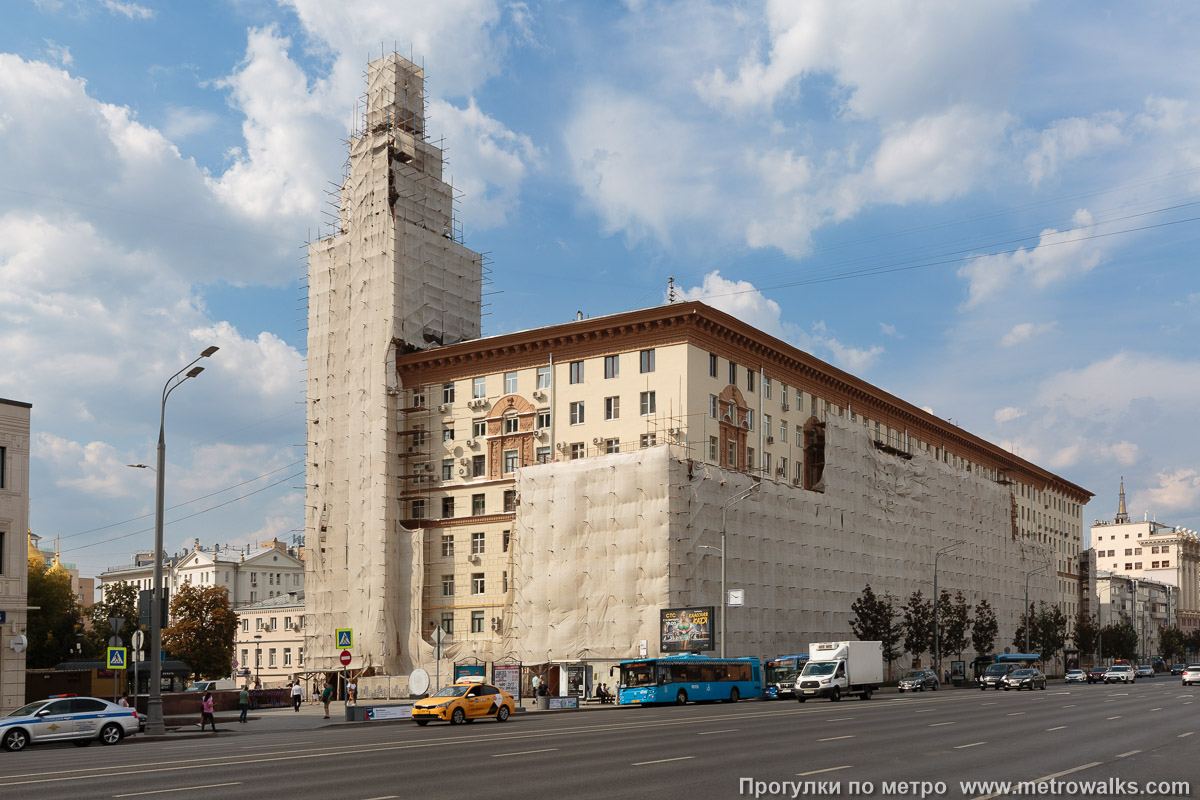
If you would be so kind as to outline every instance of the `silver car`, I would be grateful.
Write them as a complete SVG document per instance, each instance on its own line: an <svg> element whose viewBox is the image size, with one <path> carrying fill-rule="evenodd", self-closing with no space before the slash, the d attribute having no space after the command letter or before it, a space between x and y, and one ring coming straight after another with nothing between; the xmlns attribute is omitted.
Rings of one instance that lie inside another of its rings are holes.
<svg viewBox="0 0 1200 800"><path fill-rule="evenodd" d="M86 746L97 739L106 745L118 744L125 736L139 732L139 718L136 711L99 698L89 697L58 697L33 702L0 718L0 746L11 752L21 751L30 744L59 741L71 741L78 746Z"/></svg>
<svg viewBox="0 0 1200 800"><path fill-rule="evenodd" d="M1185 667L1181 677L1183 686L1187 686L1200 684L1200 664L1190 664Z"/></svg>

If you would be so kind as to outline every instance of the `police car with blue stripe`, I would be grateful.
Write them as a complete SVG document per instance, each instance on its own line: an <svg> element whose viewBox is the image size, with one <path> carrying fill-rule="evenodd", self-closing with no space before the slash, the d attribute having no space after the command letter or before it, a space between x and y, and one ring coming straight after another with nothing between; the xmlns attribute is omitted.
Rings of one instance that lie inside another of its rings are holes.
<svg viewBox="0 0 1200 800"><path fill-rule="evenodd" d="M59 696L33 702L0 718L0 746L11 752L21 751L33 743L71 741L77 746L86 746L97 739L107 746L117 744L126 736L139 732L139 718L136 711L99 698L89 697L63 697Z"/></svg>

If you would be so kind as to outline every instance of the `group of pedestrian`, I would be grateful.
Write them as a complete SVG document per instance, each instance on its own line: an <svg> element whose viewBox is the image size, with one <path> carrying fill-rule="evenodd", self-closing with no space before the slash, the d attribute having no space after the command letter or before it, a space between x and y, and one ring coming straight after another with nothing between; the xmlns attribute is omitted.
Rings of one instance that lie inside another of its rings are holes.
<svg viewBox="0 0 1200 800"><path fill-rule="evenodd" d="M610 704L614 702L615 698L614 693L603 682L597 685L595 693L601 704Z"/></svg>
<svg viewBox="0 0 1200 800"><path fill-rule="evenodd" d="M205 691L201 699L201 716L200 727L202 731L211 724L213 732L217 732L215 721L215 700L211 691ZM317 691L318 684L315 680L312 685L311 702L323 702L325 719L331 718L329 713L334 691L333 683L326 681L322 691ZM294 711L298 713L302 705L305 687L303 681L297 680L288 684L289 693ZM243 685L238 694L238 703L240 711L239 723L246 723L250 704L250 684ZM357 686L352 678L347 684L347 703L351 705L356 703ZM128 691L120 699L119 704L124 707L131 707ZM260 688L260 684L256 681L255 688Z"/></svg>

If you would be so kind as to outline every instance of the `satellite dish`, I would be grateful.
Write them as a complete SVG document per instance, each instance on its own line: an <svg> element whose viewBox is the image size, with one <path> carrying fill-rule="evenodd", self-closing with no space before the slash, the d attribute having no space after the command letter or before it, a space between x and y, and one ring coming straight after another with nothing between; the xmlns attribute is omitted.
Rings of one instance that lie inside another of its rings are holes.
<svg viewBox="0 0 1200 800"><path fill-rule="evenodd" d="M425 669L417 668L409 675L409 690L411 695L423 695L428 691L430 683L430 677Z"/></svg>

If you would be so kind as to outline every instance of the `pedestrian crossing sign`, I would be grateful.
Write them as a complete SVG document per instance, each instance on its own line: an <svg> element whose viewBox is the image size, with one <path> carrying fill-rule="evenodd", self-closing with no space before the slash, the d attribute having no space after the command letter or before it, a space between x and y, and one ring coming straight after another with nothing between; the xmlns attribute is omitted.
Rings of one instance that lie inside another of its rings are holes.
<svg viewBox="0 0 1200 800"><path fill-rule="evenodd" d="M126 657L126 648L122 647L107 647L107 669L112 670L121 670L126 669L127 658Z"/></svg>
<svg viewBox="0 0 1200 800"><path fill-rule="evenodd" d="M336 647L341 648L348 649L352 648L352 629L336 629Z"/></svg>

